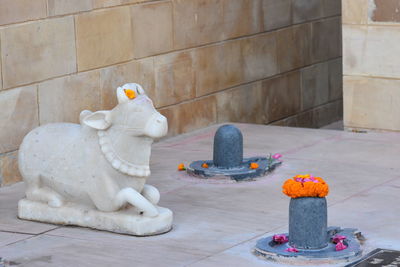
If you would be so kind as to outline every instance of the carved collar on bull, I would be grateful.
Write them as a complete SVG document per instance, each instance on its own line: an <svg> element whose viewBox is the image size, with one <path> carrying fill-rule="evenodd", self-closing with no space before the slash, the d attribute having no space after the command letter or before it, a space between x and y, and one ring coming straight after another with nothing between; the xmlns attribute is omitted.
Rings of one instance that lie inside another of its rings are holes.
<svg viewBox="0 0 400 267"><path fill-rule="evenodd" d="M114 138L110 137L108 132L100 130L97 132L99 139L99 143L102 151L107 161L111 164L113 168L125 174L132 176L145 177L149 177L150 173L149 163L147 161L147 165L141 165L135 164L123 159L118 151L113 144L118 143L125 138ZM144 153L149 155L148 157L141 156L142 160L143 159L149 159L150 155L151 145L153 141L150 139L144 137L135 137L137 138L130 137L130 141L131 147L136 148L136 150L139 144L141 147L141 155ZM114 135L120 136L120 134L116 132ZM144 144L142 139L147 139L145 143ZM135 155L135 153L130 153L131 155ZM137 140L140 138L141 140Z"/></svg>

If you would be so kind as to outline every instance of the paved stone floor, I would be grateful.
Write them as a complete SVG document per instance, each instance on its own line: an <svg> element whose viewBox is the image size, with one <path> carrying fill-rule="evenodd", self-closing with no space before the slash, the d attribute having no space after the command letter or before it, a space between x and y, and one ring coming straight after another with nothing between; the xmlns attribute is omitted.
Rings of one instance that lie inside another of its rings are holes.
<svg viewBox="0 0 400 267"><path fill-rule="evenodd" d="M400 133L352 133L343 131L306 129L242 124L237 126L243 131L246 156L265 155L278 152L283 154L284 164L271 174L252 182L235 182L200 180L176 171L178 163L189 163L194 160L212 158L212 140L216 126L160 142L154 145L151 164L152 176L148 181L161 191L161 205L174 211L174 229L167 234L149 237L134 237L76 227L65 227L19 220L16 217L18 200L24 196L24 183L0 189L0 256L18 266L276 266L252 255L252 249L259 238L279 232L287 231L288 210L289 198L281 193L281 186L285 180L299 173L311 173L324 178L329 183L331 191L328 197L328 225L359 228L367 239L364 246L365 253L377 247L400 250L400 164Z"/></svg>

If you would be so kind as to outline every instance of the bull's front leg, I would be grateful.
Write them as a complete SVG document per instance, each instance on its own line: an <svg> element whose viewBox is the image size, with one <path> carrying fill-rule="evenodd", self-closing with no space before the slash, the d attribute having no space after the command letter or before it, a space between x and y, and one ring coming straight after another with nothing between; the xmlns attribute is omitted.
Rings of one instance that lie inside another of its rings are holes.
<svg viewBox="0 0 400 267"><path fill-rule="evenodd" d="M128 203L136 207L140 210L143 211L144 216L154 217L158 215L159 213L157 209L151 202L138 192L132 188L128 187L123 189L118 192L113 201L114 205L121 207Z"/></svg>
<svg viewBox="0 0 400 267"><path fill-rule="evenodd" d="M152 203L152 204L157 205L160 199L160 194L158 190L158 189L153 186L145 184L143 189L141 193L144 197Z"/></svg>

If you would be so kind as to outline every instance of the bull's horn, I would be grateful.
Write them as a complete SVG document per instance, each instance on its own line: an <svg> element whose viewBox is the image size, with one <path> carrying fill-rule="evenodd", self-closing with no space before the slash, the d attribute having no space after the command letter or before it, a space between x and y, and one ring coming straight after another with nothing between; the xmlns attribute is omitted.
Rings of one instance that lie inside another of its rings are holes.
<svg viewBox="0 0 400 267"><path fill-rule="evenodd" d="M124 103L128 101L129 101L129 99L126 95L122 87L118 87L117 90L117 95L118 103Z"/></svg>

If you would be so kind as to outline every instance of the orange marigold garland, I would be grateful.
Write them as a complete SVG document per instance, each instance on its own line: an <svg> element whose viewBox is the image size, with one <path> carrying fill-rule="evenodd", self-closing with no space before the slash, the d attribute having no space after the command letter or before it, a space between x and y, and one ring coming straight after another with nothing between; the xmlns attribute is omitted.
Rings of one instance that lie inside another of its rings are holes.
<svg viewBox="0 0 400 267"><path fill-rule="evenodd" d="M283 193L292 198L307 197L324 197L328 195L329 191L329 187L323 179L319 177L314 177L309 174L304 175L299 175L295 176L291 179L287 179L283 185Z"/></svg>

